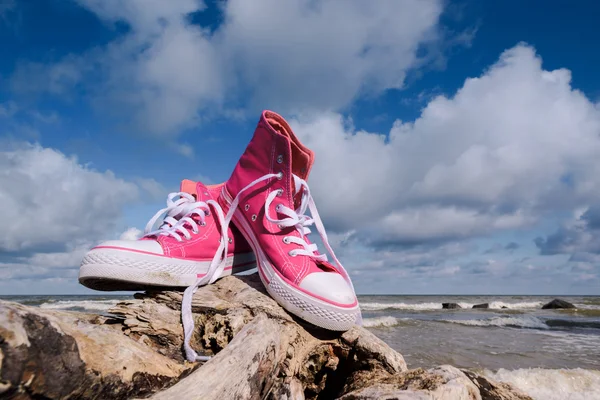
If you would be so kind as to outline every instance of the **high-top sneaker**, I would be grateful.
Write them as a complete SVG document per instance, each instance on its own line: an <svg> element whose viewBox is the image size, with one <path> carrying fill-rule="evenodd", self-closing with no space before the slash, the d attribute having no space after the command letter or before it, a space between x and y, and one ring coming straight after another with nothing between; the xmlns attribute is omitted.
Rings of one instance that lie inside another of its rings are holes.
<svg viewBox="0 0 600 400"><path fill-rule="evenodd" d="M223 218L223 212L216 201L223 184L210 186L184 179L181 184L180 192L168 194L167 207L161 210L151 219L146 227L145 234L140 240L115 240L104 242L90 250L83 259L80 267L79 282L89 288L108 291L121 290L143 290L150 286L167 287L189 287L211 272L210 276L206 283L211 283L220 277L250 269L255 267L255 258L251 249L246 241L234 226L222 233L219 217ZM227 241L227 254L220 275L210 270L211 263L223 240ZM163 217L160 227L154 231L154 225Z"/></svg>
<svg viewBox="0 0 600 400"><path fill-rule="evenodd" d="M285 120L274 112L264 111L252 139L223 189L219 200L224 210L228 210L225 223L231 219L240 230L255 252L259 274L270 295L288 311L313 324L326 329L344 331L361 321L360 310L351 280L329 245L327 236L306 182L314 159L313 152L301 144ZM317 245L310 242L308 236L309 226L314 224L323 242L336 264L328 263L326 255L318 252ZM308 207L312 216L304 215Z"/></svg>

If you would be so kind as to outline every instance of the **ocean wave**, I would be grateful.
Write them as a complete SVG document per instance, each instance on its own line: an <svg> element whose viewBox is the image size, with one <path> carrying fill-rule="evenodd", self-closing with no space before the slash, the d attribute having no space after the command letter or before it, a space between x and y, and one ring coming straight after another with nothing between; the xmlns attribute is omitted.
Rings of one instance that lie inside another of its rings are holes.
<svg viewBox="0 0 600 400"><path fill-rule="evenodd" d="M600 329L600 321L581 321L573 320L553 319L549 319L544 322L549 326L555 328L581 328L596 329Z"/></svg>
<svg viewBox="0 0 600 400"><path fill-rule="evenodd" d="M368 302L364 303L361 303L361 309L366 311L399 310L412 310L416 311L423 310L421 311L442 309L442 303L435 302L419 303L387 303ZM499 301L494 301L488 304L490 309L539 309L545 303L539 302L522 302L510 303ZM463 309L472 309L473 306L479 303L473 303L457 302Z"/></svg>
<svg viewBox="0 0 600 400"><path fill-rule="evenodd" d="M96 312L101 311L106 311L113 307L118 303L123 300L118 299L113 300L80 300L58 301L48 302L44 303L39 306L40 308L60 310L77 310L92 311Z"/></svg>
<svg viewBox="0 0 600 400"><path fill-rule="evenodd" d="M363 327L391 327L400 325L403 319L401 319L389 316L383 316L385 317L367 318L363 320Z"/></svg>
<svg viewBox="0 0 600 400"><path fill-rule="evenodd" d="M575 369L551 369L534 368L530 369L525 369L509 370L501 369L496 372L485 370L484 375L499 381L509 383L520 389L536 400L589 400L600 399L600 371L583 369L579 368Z"/></svg>
<svg viewBox="0 0 600 400"><path fill-rule="evenodd" d="M500 316L492 318L484 319L458 320L442 320L440 321L445 322L469 326L491 327L489 326L502 327L530 328L532 329L549 329L550 327L537 317L531 316Z"/></svg>
<svg viewBox="0 0 600 400"><path fill-rule="evenodd" d="M536 309L541 308L544 303L539 301L535 302L526 302L508 303L500 301L494 301L489 304L491 309L503 309L503 307L510 309Z"/></svg>
<svg viewBox="0 0 600 400"><path fill-rule="evenodd" d="M600 321L595 321L555 319L549 319L545 320L534 316L523 315L519 316L498 316L486 319L452 320L448 319L440 320L443 322L447 322L461 325L487 327L511 327L520 328L543 329L566 329L566 330L579 328L592 329L600 329Z"/></svg>
<svg viewBox="0 0 600 400"><path fill-rule="evenodd" d="M599 311L600 309L600 305L594 304L582 303L584 304L575 304L576 308L582 310L592 310Z"/></svg>
<svg viewBox="0 0 600 400"><path fill-rule="evenodd" d="M405 310L427 310L442 309L442 303L432 303L419 303L415 304L411 303L360 303L361 309L367 311L375 311L396 309Z"/></svg>

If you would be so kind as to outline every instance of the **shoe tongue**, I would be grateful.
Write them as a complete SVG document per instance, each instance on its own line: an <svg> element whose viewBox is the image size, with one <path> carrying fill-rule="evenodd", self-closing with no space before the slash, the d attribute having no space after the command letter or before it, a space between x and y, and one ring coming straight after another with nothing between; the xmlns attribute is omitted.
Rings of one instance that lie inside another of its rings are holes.
<svg viewBox="0 0 600 400"><path fill-rule="evenodd" d="M195 189L195 195L197 199L197 200L206 202L207 201L212 199L208 188L203 183L199 182L197 182Z"/></svg>
<svg viewBox="0 0 600 400"><path fill-rule="evenodd" d="M292 173L297 175L304 180L308 179L308 177L314 161L314 155L312 151L303 145L294 133L287 121L280 115L271 111L265 111L263 114L265 121L270 127L274 131L287 138L289 142L291 153L291 167Z"/></svg>
<svg viewBox="0 0 600 400"><path fill-rule="evenodd" d="M293 174L292 177L291 183L293 194L294 208L297 209L301 206L302 196L305 189L298 183L296 178L300 178Z"/></svg>
<svg viewBox="0 0 600 400"><path fill-rule="evenodd" d="M205 185L200 182L196 182L188 179L183 179L180 185L180 192L182 192L190 194L199 201L206 201L211 199L211 197L208 189Z"/></svg>
<svg viewBox="0 0 600 400"><path fill-rule="evenodd" d="M197 183L193 181L187 179L183 179L180 185L180 192L182 192L190 194L196 196L197 194Z"/></svg>

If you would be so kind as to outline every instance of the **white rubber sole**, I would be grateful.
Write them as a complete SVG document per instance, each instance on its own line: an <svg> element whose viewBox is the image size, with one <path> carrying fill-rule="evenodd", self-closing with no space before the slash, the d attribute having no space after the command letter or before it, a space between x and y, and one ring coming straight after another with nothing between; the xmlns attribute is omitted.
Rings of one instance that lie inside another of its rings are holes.
<svg viewBox="0 0 600 400"><path fill-rule="evenodd" d="M83 259L79 271L79 282L88 288L105 291L141 290L151 287L188 287L197 281L198 275L203 276L208 270L211 261L196 261L177 259L115 249L105 249L101 248L90 250ZM228 257L226 261L226 266L222 276L225 276L245 271L256 267L256 261L253 253L245 253Z"/></svg>
<svg viewBox="0 0 600 400"><path fill-rule="evenodd" d="M334 331L347 331L355 325L360 312L358 303L352 308L340 307L311 296L289 284L275 269L262 250L255 237L250 226L239 209L236 209L233 215L233 221L252 248L256 256L259 275L269 294L287 311L310 323L319 327ZM232 201L224 190L221 195L226 203L230 208Z"/></svg>

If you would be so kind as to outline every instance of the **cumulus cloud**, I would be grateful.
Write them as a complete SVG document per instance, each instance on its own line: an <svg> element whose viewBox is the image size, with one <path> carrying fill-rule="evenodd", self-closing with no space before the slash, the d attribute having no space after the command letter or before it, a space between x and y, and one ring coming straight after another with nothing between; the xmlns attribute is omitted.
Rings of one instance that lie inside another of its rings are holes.
<svg viewBox="0 0 600 400"><path fill-rule="evenodd" d="M133 227L131 227L121 234L119 238L121 240L136 240L141 237L143 233L140 229Z"/></svg>
<svg viewBox="0 0 600 400"><path fill-rule="evenodd" d="M594 262L600 264L600 206L596 203L571 220L564 222L562 226L555 232L544 238L539 237L535 239L535 243L540 250L541 254L547 255L564 254L572 254L574 261Z"/></svg>
<svg viewBox="0 0 600 400"><path fill-rule="evenodd" d="M533 226L541 217L570 210L600 199L600 108L579 91L571 87L571 74L567 69L543 70L541 58L528 45L519 45L504 52L498 61L479 77L467 79L462 87L452 97L438 96L429 102L415 122L396 121L388 134L371 133L355 129L350 121L335 112L297 118L292 124L305 143L316 152L316 160L310 183L318 205L330 228L339 231L356 229L365 233L365 240L387 244L408 244L436 240L451 240L506 230Z"/></svg>
<svg viewBox="0 0 600 400"><path fill-rule="evenodd" d="M111 172L97 172L79 164L75 158L70 158L55 150L31 144L24 144L0 152L0 219L5 221L3 234L0 238L0 251L4 253L19 252L24 254L66 251L84 243L88 243L102 238L116 228L124 205L137 199L140 192L136 185L118 178Z"/></svg>
<svg viewBox="0 0 600 400"><path fill-rule="evenodd" d="M3 142L4 147L0 152L0 217L5 223L0 241L0 292L11 293L38 291L45 293L51 292L82 291L77 286L78 267L85 253L100 241L117 238L119 230L123 228L122 213L124 206L157 196L162 186L150 179L136 179L132 182L117 178L111 171L99 172L80 164L76 158L67 156L59 151L34 144L11 142ZM121 239L134 240L142 233L136 228L130 228L121 234ZM164 188L159 196L164 198Z"/></svg>
<svg viewBox="0 0 600 400"><path fill-rule="evenodd" d="M0 279L37 279L66 278L76 276L77 270L74 268L78 267L84 255L89 249L90 245L80 245L76 247L69 246L65 251L35 253L28 255L19 255L12 257L6 256L0 257Z"/></svg>
<svg viewBox="0 0 600 400"><path fill-rule="evenodd" d="M224 44L224 53L238 69L236 74L257 104L276 104L283 112L307 109L337 109L346 105L361 93L377 93L385 89L402 88L407 70L420 63L415 52L420 45L438 38L435 28L442 10L442 3L438 1L384 1L367 3L360 1L338 1L316 2L301 0L288 1L266 0L258 3L239 0L226 2L224 10L225 23L215 36L218 41Z"/></svg>
<svg viewBox="0 0 600 400"><path fill-rule="evenodd" d="M268 0L253 1L231 0L220 4L223 23L214 30L190 23L191 16L205 9L204 3L197 0L150 1L94 0L77 0L80 4L108 23L125 23L129 29L127 33L103 47L81 54L70 55L52 65L22 63L12 78L12 89L24 94L41 90L62 95L71 87L84 85L95 106L122 117L140 130L157 135L172 134L198 124L203 117L216 112L235 113L239 110L254 110L276 103L279 111L288 112L311 109L342 109L360 94L376 94L386 89L402 87L408 70L429 61L439 51L431 43L439 43L442 36L437 26L443 8L440 0L381 1L366 3L360 0L316 2L305 0L286 1ZM425 48L423 57L417 57L418 48Z"/></svg>

